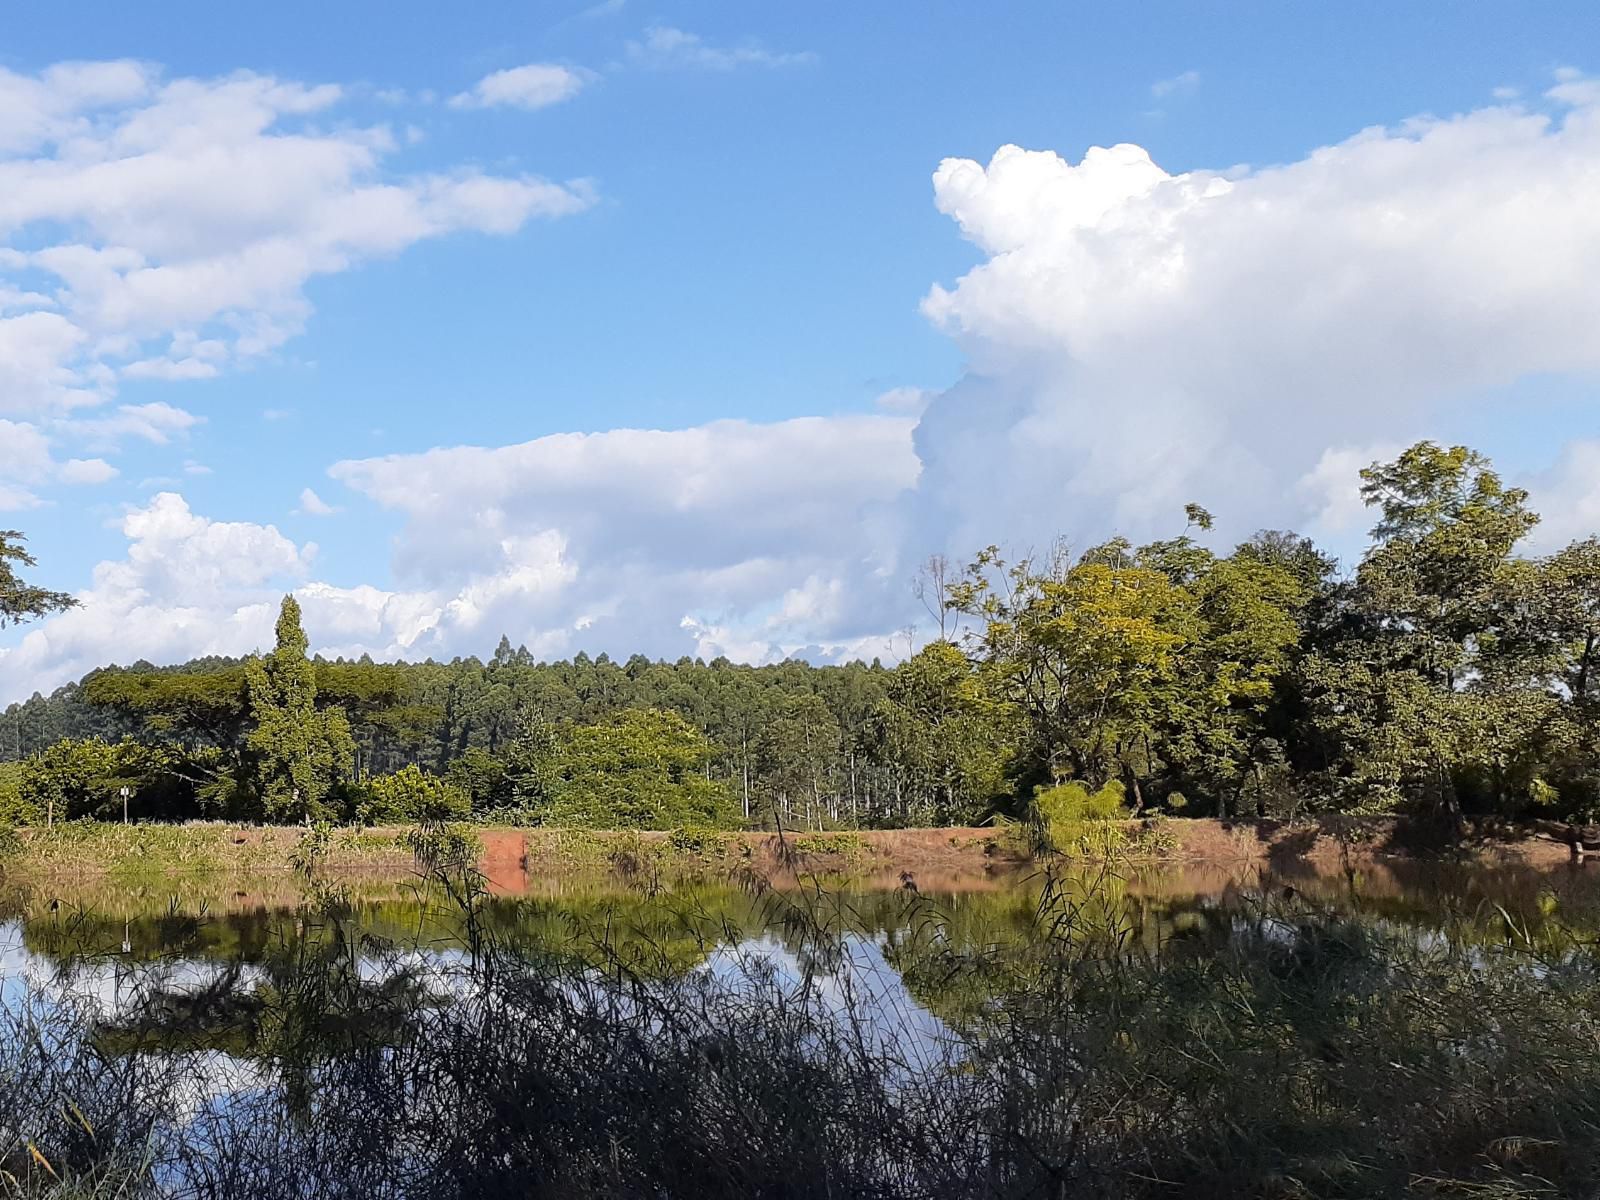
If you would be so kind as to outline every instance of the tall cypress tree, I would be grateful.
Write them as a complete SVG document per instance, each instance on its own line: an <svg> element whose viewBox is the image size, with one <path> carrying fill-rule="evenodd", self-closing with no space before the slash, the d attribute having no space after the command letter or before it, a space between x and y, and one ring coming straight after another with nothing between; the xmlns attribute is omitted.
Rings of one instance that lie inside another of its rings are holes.
<svg viewBox="0 0 1600 1200"><path fill-rule="evenodd" d="M329 815L327 800L335 784L352 773L355 747L346 716L339 710L317 711L315 672L307 656L308 640L302 626L300 607L291 594L283 599L276 627L276 648L270 656L252 659L247 667L247 683L253 728L247 743L255 759L257 783L267 819L288 822Z"/></svg>

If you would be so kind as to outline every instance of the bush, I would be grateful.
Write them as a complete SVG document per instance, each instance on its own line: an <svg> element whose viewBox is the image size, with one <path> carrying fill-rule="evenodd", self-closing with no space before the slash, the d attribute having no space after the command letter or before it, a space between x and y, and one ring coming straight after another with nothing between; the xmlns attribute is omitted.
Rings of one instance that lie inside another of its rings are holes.
<svg viewBox="0 0 1600 1200"><path fill-rule="evenodd" d="M1126 836L1116 823L1128 815L1124 808L1125 792L1120 784L1109 781L1094 793L1082 782L1075 780L1036 790L1029 813L1036 851L1106 856L1122 848Z"/></svg>
<svg viewBox="0 0 1600 1200"><path fill-rule="evenodd" d="M24 798L21 787L22 764L14 762L0 763L0 824L7 826L36 824L41 816L35 803Z"/></svg>
<svg viewBox="0 0 1600 1200"><path fill-rule="evenodd" d="M424 772L415 765L409 765L392 774L371 779L365 786L365 795L357 804L357 815L362 824L370 825L452 820L467 817L470 812L470 799L464 791L448 781Z"/></svg>

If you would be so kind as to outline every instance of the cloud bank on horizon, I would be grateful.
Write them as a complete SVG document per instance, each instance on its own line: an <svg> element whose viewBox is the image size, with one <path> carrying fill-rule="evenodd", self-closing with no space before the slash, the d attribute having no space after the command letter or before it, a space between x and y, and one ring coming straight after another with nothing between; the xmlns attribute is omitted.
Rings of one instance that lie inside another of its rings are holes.
<svg viewBox="0 0 1600 1200"><path fill-rule="evenodd" d="M447 448L334 462L327 473L352 499L334 506L307 484L301 510L344 521L378 508L400 522L389 586L339 587L317 579L316 549L261 523L212 521L168 491L121 517L127 556L100 564L80 608L32 627L0 654L0 702L56 686L106 662L245 652L268 642L278 592L298 592L316 648L327 654L422 657L486 652L503 633L548 657L584 648L663 655L846 658L904 651L914 565L933 551L963 555L986 543L1171 533L1189 499L1215 510L1226 538L1292 518L1304 532L1349 539L1362 522L1354 471L1518 378L1600 372L1600 87L1568 72L1536 104L1505 103L1368 130L1282 165L1169 174L1136 145L1090 148L1076 163L1054 151L1001 147L987 163L949 158L933 174L934 201L984 257L952 286L933 285L922 309L967 355L967 370L950 388L879 413L551 435L509 446ZM174 406L115 406L118 378L217 373L283 342L307 320L306 281L451 230L507 235L531 218L574 215L591 201L586 187L477 173L389 178L381 167L391 137L379 129L318 130L300 122L338 102L339 91L250 76L164 82L146 67L95 63L0 82L0 236L0 412L0 505L20 507L46 478L92 486L117 469L102 457L128 436L157 442L194 418ZM1532 484L1546 546L1600 527L1600 437L1577 428ZM554 102L561 81L529 76L491 103ZM263 180L262 194L241 212L224 203L226 177L241 170Z"/></svg>

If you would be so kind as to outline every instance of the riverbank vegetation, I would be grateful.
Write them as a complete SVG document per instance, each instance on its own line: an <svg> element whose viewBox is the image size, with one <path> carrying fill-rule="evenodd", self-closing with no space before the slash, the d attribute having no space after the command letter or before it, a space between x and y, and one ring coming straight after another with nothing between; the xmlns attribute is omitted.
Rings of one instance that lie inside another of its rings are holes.
<svg viewBox="0 0 1600 1200"><path fill-rule="evenodd" d="M1347 572L1303 536L1265 530L1223 554L1202 544L1213 519L1194 504L1179 535L1136 547L1123 539L1011 558L991 547L960 568L935 558L918 583L939 635L901 663L830 666L594 658L542 664L504 639L490 660L392 664L308 659L298 606L286 599L273 652L259 657L108 669L0 714L0 818L23 824L121 816L124 786L135 820L403 821L449 817L511 824L638 828L866 828L1026 819L1048 834L1065 783L1115 803L1106 813L1199 816L1407 813L1455 824L1469 814L1590 821L1600 814L1600 537L1539 557L1520 551L1539 519L1478 453L1423 442L1362 472L1362 494L1377 516L1369 551ZM16 619L64 597L23 587L10 575Z"/></svg>

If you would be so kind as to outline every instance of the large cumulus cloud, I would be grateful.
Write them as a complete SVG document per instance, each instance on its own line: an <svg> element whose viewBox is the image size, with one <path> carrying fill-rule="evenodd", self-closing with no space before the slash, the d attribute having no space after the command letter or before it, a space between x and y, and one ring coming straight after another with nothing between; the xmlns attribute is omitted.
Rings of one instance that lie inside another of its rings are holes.
<svg viewBox="0 0 1600 1200"><path fill-rule="evenodd" d="M1135 145L1090 150L1075 164L1052 152L1003 147L988 164L948 159L934 176L936 202L987 257L951 288L933 287L923 310L969 352L971 373L929 405L916 436L925 471L916 506L925 537L964 548L1001 532L1096 536L1114 528L1139 535L1168 524L1186 499L1204 499L1239 533L1265 520L1312 520L1331 500L1314 486L1325 453L1381 447L1425 434L1448 406L1533 373L1595 372L1600 363L1600 205L1600 107L1570 80L1556 89L1545 112L1506 106L1370 129L1284 166L1168 174Z"/></svg>

